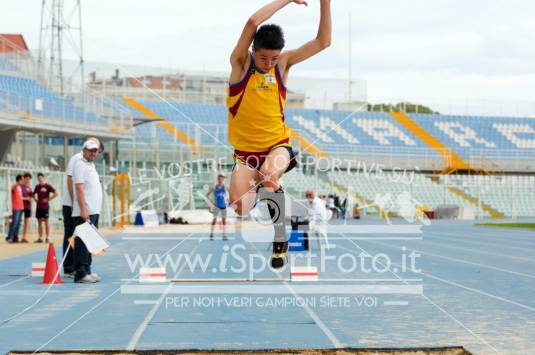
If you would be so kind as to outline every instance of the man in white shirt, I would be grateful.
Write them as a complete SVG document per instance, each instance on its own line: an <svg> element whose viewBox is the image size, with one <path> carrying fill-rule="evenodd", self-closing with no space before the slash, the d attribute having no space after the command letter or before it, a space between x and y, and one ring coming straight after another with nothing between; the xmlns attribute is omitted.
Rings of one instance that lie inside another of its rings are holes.
<svg viewBox="0 0 535 355"><path fill-rule="evenodd" d="M64 229L63 248L63 255L65 259L63 264L63 268L65 276L70 278L74 278L75 271L74 268L74 257L72 247L69 251L69 238L74 234L74 227L72 217L72 211L74 191L72 180L73 171L75 162L83 158L83 153L80 151L71 157L67 165L63 182L62 197L62 209ZM90 137L86 141L92 141L99 144L99 154L102 154L104 147L98 138L94 137ZM64 255L68 252L67 256Z"/></svg>
<svg viewBox="0 0 535 355"><path fill-rule="evenodd" d="M102 206L102 188L94 162L98 157L100 149L100 143L93 140L89 139L83 144L82 157L74 162L72 174L73 194L72 224L74 228L88 221L97 228ZM100 281L99 276L91 272L92 256L82 240L77 236L74 241L74 268L75 270L74 281L78 283L92 283Z"/></svg>
<svg viewBox="0 0 535 355"><path fill-rule="evenodd" d="M327 249L329 248L327 234L326 230L327 228L327 222L329 218L329 215L324 201L315 195L314 191L310 190L306 192L307 205L308 211L307 215L307 219L309 222L309 229L313 237L317 238L319 244L321 239L325 241Z"/></svg>

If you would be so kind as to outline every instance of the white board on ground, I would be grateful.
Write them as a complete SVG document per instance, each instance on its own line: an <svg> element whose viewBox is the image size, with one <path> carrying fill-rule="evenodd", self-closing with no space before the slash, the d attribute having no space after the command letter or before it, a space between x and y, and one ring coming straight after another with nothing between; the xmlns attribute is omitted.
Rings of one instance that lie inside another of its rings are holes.
<svg viewBox="0 0 535 355"><path fill-rule="evenodd" d="M157 213L155 210L144 210L146 211L141 211L143 223L144 227L155 227L159 226L159 221Z"/></svg>

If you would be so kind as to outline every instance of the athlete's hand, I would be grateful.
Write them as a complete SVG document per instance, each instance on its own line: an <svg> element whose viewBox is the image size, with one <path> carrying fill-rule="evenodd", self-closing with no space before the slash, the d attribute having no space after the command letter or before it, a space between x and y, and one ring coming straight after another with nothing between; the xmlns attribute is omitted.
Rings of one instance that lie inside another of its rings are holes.
<svg viewBox="0 0 535 355"><path fill-rule="evenodd" d="M308 6L308 2L305 0L293 0L293 2L297 4L302 5Z"/></svg>

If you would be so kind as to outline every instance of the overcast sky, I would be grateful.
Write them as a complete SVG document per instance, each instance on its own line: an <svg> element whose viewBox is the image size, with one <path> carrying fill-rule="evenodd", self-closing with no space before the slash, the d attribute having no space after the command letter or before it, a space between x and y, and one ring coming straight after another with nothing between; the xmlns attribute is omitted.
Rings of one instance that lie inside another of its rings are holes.
<svg viewBox="0 0 535 355"><path fill-rule="evenodd" d="M535 101L535 1L522 0L332 0L333 14L333 46L320 55L295 68L294 75L346 78L348 70L348 13L352 12L353 54L353 78L367 80L369 98L420 98L518 100ZM228 57L247 17L267 1L251 0L82 0L85 61L92 61L144 65L185 70L200 70L229 72ZM5 1L0 14L0 33L23 33L31 49L38 48L40 9L41 1L33 0ZM291 4L270 20L285 28L288 48L294 47L315 36L319 17L319 0L311 0L308 8ZM75 0L64 0L67 4Z"/></svg>

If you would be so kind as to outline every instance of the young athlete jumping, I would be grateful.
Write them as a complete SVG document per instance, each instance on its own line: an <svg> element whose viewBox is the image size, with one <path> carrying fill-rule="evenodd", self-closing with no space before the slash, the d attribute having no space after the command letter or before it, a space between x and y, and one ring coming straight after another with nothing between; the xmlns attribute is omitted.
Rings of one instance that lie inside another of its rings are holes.
<svg viewBox="0 0 535 355"><path fill-rule="evenodd" d="M284 109L286 97L286 82L290 69L295 65L311 57L331 45L331 21L330 0L320 0L321 8L319 28L316 38L296 49L283 51L285 43L283 32L279 25L269 24L259 26L284 7L292 3L309 6L305 0L275 0L260 9L249 18L230 57L231 67L229 90L227 100L229 115L229 140L234 149L235 167L232 173L230 187L230 199L238 215L247 215L255 202L257 189L260 185L267 191L285 197L279 182L280 177L296 165L295 156L290 144L290 130L284 122ZM284 206L272 206L268 201L268 207L275 230L275 237L271 262L272 268L280 268L286 263L288 246L284 224L280 222L284 217Z"/></svg>

